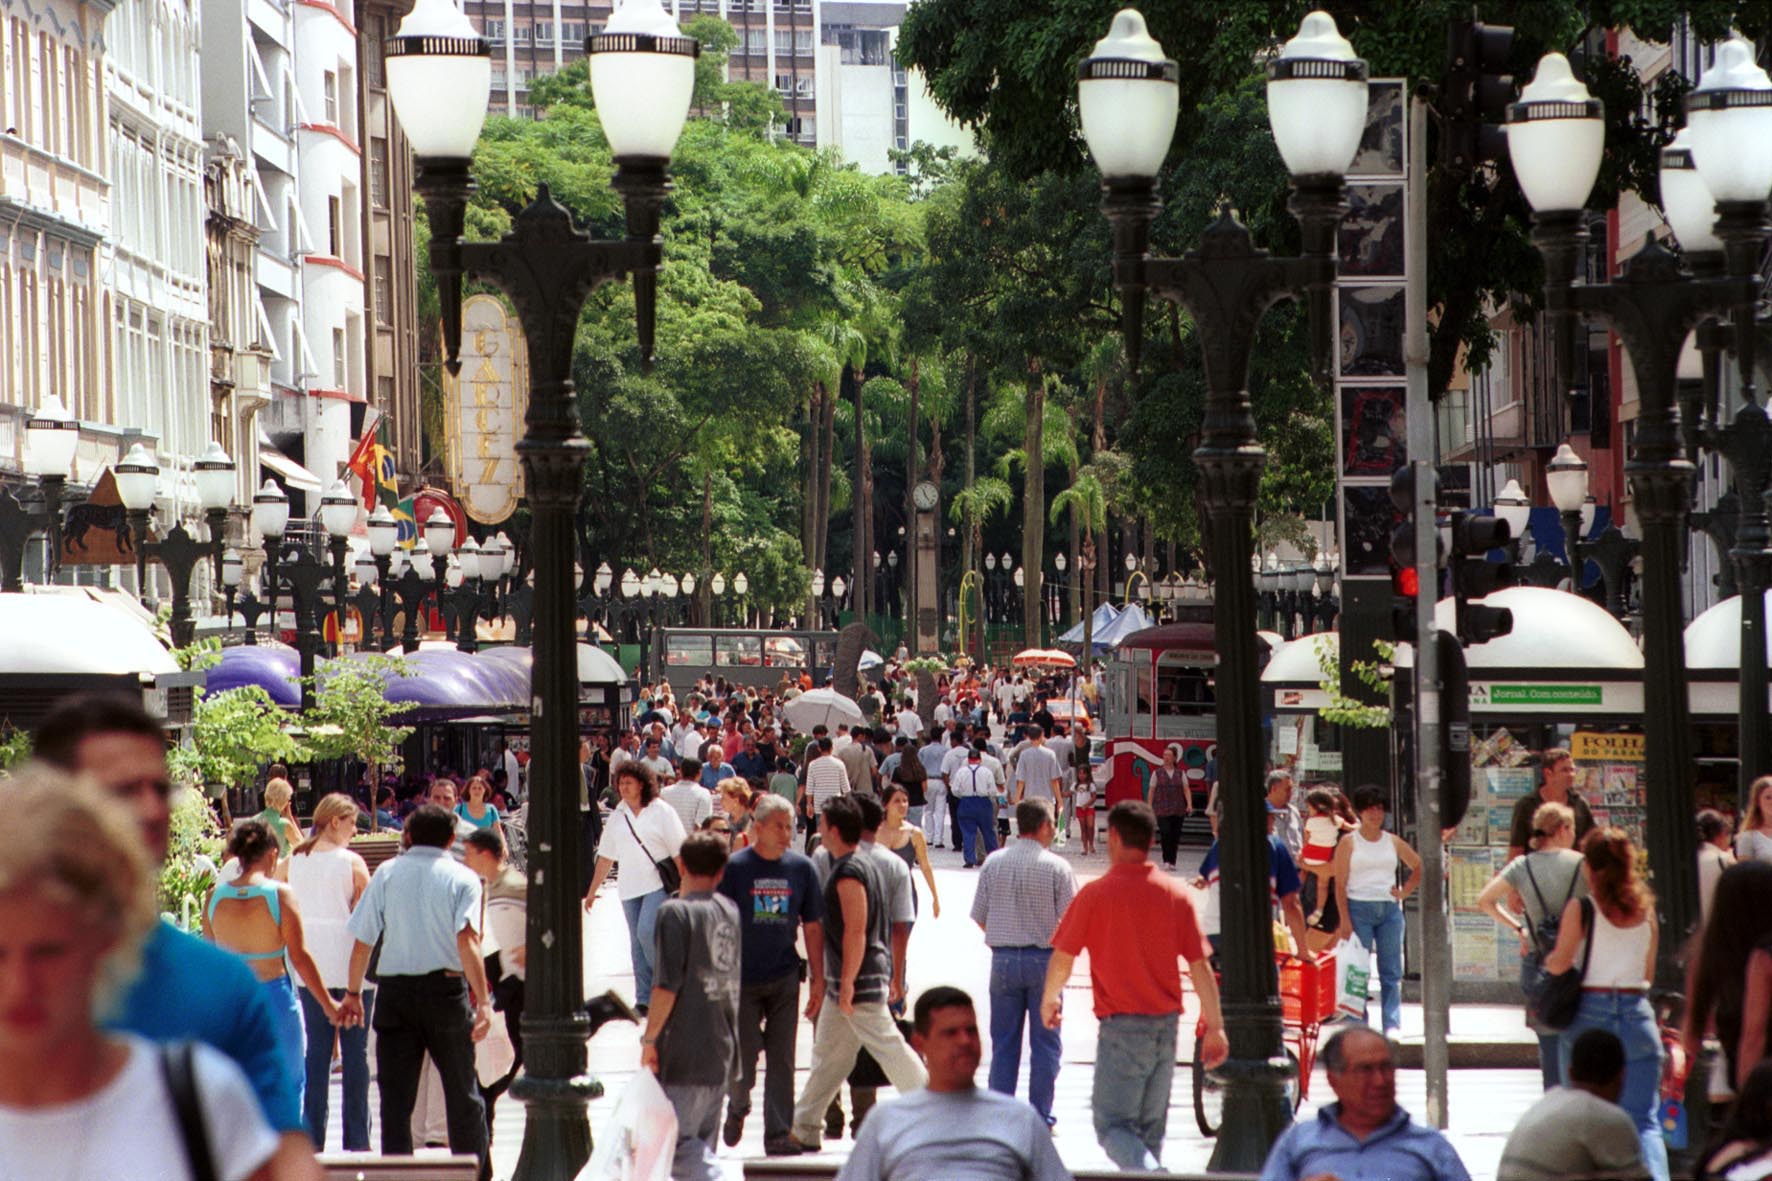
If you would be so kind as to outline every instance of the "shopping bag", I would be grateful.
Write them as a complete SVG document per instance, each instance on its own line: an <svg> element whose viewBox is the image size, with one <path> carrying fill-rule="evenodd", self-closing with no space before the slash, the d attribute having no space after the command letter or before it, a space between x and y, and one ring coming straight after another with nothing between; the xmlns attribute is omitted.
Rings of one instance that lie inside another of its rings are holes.
<svg viewBox="0 0 1772 1181"><path fill-rule="evenodd" d="M1336 949L1337 1015L1364 1021L1370 981L1370 951L1354 936L1339 943Z"/></svg>
<svg viewBox="0 0 1772 1181"><path fill-rule="evenodd" d="M677 1136L677 1120L674 1108L653 1073L644 1068L637 1070L619 1100L610 1120L599 1127L595 1154L576 1181L669 1181Z"/></svg>

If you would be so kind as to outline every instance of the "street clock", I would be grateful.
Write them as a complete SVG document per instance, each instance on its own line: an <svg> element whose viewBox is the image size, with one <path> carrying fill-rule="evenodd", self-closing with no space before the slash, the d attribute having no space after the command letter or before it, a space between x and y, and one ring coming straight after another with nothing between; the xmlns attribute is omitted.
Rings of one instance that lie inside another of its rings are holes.
<svg viewBox="0 0 1772 1181"><path fill-rule="evenodd" d="M913 491L913 501L916 508L923 512L931 512L936 508L939 498L939 490L933 482L923 481L917 484Z"/></svg>

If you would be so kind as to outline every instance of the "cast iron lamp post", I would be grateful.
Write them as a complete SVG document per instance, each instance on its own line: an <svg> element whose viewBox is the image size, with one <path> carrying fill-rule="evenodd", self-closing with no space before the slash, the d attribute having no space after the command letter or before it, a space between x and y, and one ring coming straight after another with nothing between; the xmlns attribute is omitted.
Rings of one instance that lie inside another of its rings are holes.
<svg viewBox="0 0 1772 1181"><path fill-rule="evenodd" d="M217 584L221 581L223 538L227 512L233 501L235 465L218 443L213 442L191 466L199 503L205 514L210 540L198 542L178 521L159 542L149 539L149 515L154 503L160 469L141 442L135 444L120 462L113 466L115 482L130 523L135 550L138 586L145 590L147 561L151 558L165 567L174 592L169 629L173 647L184 647L194 641L195 629L189 597L191 579L199 563L207 557L214 566Z"/></svg>
<svg viewBox="0 0 1772 1181"><path fill-rule="evenodd" d="M287 496L275 481L267 477L261 488L254 495L250 518L253 530L260 539L266 559L262 583L265 600L261 611L268 615L270 639L277 640L277 606L279 589L278 549L289 518L289 505ZM258 610L242 605L248 628L247 643L254 643Z"/></svg>
<svg viewBox="0 0 1772 1181"><path fill-rule="evenodd" d="M343 651L348 585L346 574L347 540L357 518L358 500L341 478L336 481L321 497L316 515L327 536L331 563L331 583L334 611L335 639L333 645L333 655Z"/></svg>
<svg viewBox="0 0 1772 1181"><path fill-rule="evenodd" d="M747 576L742 570L734 574L731 585L736 601L739 626L749 626L747 607L744 601L749 589Z"/></svg>
<svg viewBox="0 0 1772 1181"><path fill-rule="evenodd" d="M1161 208L1156 183L1177 119L1178 68L1149 36L1139 13L1124 9L1079 72L1079 108L1086 140L1103 177L1104 209L1113 231L1114 267L1129 363L1139 366L1146 292L1186 305L1200 337L1208 391L1198 451L1213 570L1247 571L1253 551L1253 512L1264 459L1246 386L1256 327L1270 305L1289 297L1307 297L1315 368L1329 368L1338 225L1345 208L1344 177L1365 128L1368 71L1326 13L1313 12L1267 67L1269 117L1276 144L1294 182L1290 207L1301 223L1304 254L1296 258L1275 257L1253 245L1247 230L1227 211L1205 232L1198 248L1176 260L1150 257L1149 229ZM1273 1142L1292 1120L1283 1085L1291 1072L1284 1050L1268 900L1268 864L1253 583L1227 576L1215 609L1218 758L1227 806L1221 829L1225 929L1246 934L1224 946L1223 1007L1231 1055L1220 1071L1226 1083L1223 1126L1208 1167L1218 1171L1259 1171Z"/></svg>
<svg viewBox="0 0 1772 1181"><path fill-rule="evenodd" d="M62 504L66 482L79 442L79 425L56 394L48 394L38 411L25 422L21 459L25 474L38 478L40 493L37 502L26 503L10 490L0 492L0 564L5 570L0 576L0 592L13 593L22 591L25 550L31 534L42 529L49 547L45 573L52 579L60 562Z"/></svg>
<svg viewBox="0 0 1772 1181"><path fill-rule="evenodd" d="M1731 469L1734 496L1732 528L1727 553L1740 608L1738 675L1738 798L1744 810L1751 799L1751 786L1772 756L1772 716L1767 707L1768 674L1765 596L1772 573L1772 524L1768 517L1767 486L1772 480L1772 420L1756 397L1753 365L1759 325L1751 308L1733 310L1732 335L1714 320L1699 325L1682 350L1678 375L1683 390L1698 385L1698 399L1681 398L1689 441L1722 454ZM1694 268L1716 270L1729 251L1720 235L1720 210L1692 150L1701 133L1685 130L1662 152L1660 182L1671 225ZM1743 400L1726 427L1719 424L1719 353L1733 350L1738 364Z"/></svg>
<svg viewBox="0 0 1772 1181"><path fill-rule="evenodd" d="M715 614L714 626L722 626L730 621L729 616L722 622L721 603L729 586L723 572L715 572L711 579L710 586ZM823 582L822 572L815 577L816 594L822 594Z"/></svg>
<svg viewBox="0 0 1772 1181"><path fill-rule="evenodd" d="M544 187L500 242L462 243L464 213L472 187L468 166L485 114L490 84L490 46L448 0L419 0L385 50L388 91L413 149L432 231L431 260L441 299L446 365L459 372L462 276L471 272L497 284L514 304L528 344L532 384L523 439L518 445L530 507L534 568L531 771L531 887L528 931L529 995L524 1021L526 1068L511 1090L528 1108L523 1144L514 1176L519 1181L576 1176L589 1159L591 1138L586 1105L602 1088L588 1073L579 885L576 612L572 580L574 513L582 494L585 450L570 369L579 308L597 286L632 275L641 363L649 364L653 347L660 212L669 188L667 164L688 113L699 44L684 36L656 0L629 0L586 45L593 96L617 169L612 183L626 208L626 239L599 243L580 231Z"/></svg>
<svg viewBox="0 0 1772 1181"><path fill-rule="evenodd" d="M811 626L815 630L824 628L826 621L824 603L824 595L826 587L825 577L822 567L814 570L810 583L812 601Z"/></svg>
<svg viewBox="0 0 1772 1181"><path fill-rule="evenodd" d="M1721 45L1714 63L1687 98L1688 136L1696 169L1717 204L1716 238L1722 243L1726 274L1703 275L1685 271L1676 255L1653 239L1628 261L1616 282L1589 285L1576 279L1585 232L1583 209L1601 161L1604 134L1601 109L1559 54L1546 55L1520 101L1509 108L1509 152L1522 189L1535 210L1534 238L1546 262L1546 306L1559 340L1556 356L1563 369L1568 320L1583 313L1604 321L1618 334L1632 360L1640 401L1634 448L1626 468L1642 533L1646 836L1662 932L1656 966L1655 993L1678 1004L1683 982L1679 958L1698 917L1690 725L1680 584L1687 514L1696 473L1680 438L1676 399L1679 356L1689 331L1707 317L1733 312L1750 331L1737 333L1745 389L1751 390L1753 310L1759 287L1757 269L1767 236L1766 200L1772 186L1772 81L1753 64L1752 46L1737 38ZM1567 498L1552 491L1565 511Z"/></svg>

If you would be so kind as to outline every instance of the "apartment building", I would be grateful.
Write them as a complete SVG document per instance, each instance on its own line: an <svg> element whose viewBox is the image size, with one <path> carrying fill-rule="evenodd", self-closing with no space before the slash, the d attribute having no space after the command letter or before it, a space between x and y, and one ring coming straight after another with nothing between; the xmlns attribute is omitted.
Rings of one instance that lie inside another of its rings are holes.
<svg viewBox="0 0 1772 1181"><path fill-rule="evenodd" d="M251 160L238 144L224 136L209 143L204 168L204 231L209 327L209 388L212 433L237 463L236 503L247 507L259 483L259 413L270 403L270 349L260 323L254 263L260 235Z"/></svg>
<svg viewBox="0 0 1772 1181"><path fill-rule="evenodd" d="M21 421L50 394L57 394L84 425L74 479L88 483L120 454L122 436L113 367L112 306L102 273L112 214L106 155L107 93L104 57L111 4L97 0L47 0L39 5L0 8L0 468L20 471Z"/></svg>

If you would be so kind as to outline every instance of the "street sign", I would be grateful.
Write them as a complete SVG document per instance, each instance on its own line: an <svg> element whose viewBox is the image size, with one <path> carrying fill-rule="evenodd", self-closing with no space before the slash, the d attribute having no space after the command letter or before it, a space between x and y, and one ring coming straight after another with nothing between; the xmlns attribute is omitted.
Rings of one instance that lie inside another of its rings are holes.
<svg viewBox="0 0 1772 1181"><path fill-rule="evenodd" d="M1527 705L1538 706L1553 705L1598 706L1603 705L1603 688L1599 685L1563 684L1531 684L1527 685L1489 684L1487 688L1488 704L1492 706L1509 705Z"/></svg>
<svg viewBox="0 0 1772 1181"><path fill-rule="evenodd" d="M523 478L515 447L522 434L528 398L528 368L525 344L517 323L498 297L478 293L464 301L460 378L444 374L446 466L454 489L467 515L481 524L496 525L511 517L522 494Z"/></svg>

